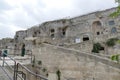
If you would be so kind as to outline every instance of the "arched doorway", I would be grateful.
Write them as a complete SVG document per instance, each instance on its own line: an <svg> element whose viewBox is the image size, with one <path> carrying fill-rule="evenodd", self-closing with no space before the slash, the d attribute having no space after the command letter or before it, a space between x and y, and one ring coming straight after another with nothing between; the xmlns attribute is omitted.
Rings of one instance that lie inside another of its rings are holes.
<svg viewBox="0 0 120 80"><path fill-rule="evenodd" d="M94 21L92 25L92 30L95 36L96 35L100 35L100 34L102 30L102 25L100 21Z"/></svg>

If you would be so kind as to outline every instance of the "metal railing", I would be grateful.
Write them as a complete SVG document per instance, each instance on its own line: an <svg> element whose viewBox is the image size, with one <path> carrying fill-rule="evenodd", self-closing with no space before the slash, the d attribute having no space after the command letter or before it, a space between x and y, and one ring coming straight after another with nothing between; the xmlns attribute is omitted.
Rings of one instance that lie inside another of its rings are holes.
<svg viewBox="0 0 120 80"><path fill-rule="evenodd" d="M6 49L10 51L14 50L13 53L14 54L9 54L9 56L19 56L20 55L21 56L21 49L18 49L8 48ZM31 50L25 50L25 55L30 55L31 57L31 63L32 61L35 56L33 55ZM18 51L20 54L15 54L15 51ZM2 48L1 46L0 49L3 49L4 50L3 46ZM9 52L8 51L8 53L9 53Z"/></svg>
<svg viewBox="0 0 120 80"><path fill-rule="evenodd" d="M21 71L19 70L20 67L25 70L25 71L28 72L28 74L32 75L31 75L39 78L39 80L49 80L46 78L44 76L37 74L28 69L27 67L21 64L16 62L17 61L8 55L9 55L4 53L4 55L6 55L12 61L14 62L13 68L11 65L9 65L9 63L7 63L7 61L5 59L6 57L3 56L3 58L1 57L2 62L3 61L3 63L1 67L9 67L9 70L8 71L10 71L11 70L13 75L13 78L11 78L11 76L9 75L10 73L7 72L5 69L5 68L2 68L4 72L7 74L8 77L9 77L9 80L27 80L27 77L26 76L27 74L25 74L26 73L21 70ZM5 64L7 64L5 65ZM22 74L20 75L20 74ZM22 76L21 76L22 75Z"/></svg>
<svg viewBox="0 0 120 80"><path fill-rule="evenodd" d="M7 75L10 79L11 80L15 80L15 77L16 65L17 64L15 60L4 53L2 54L6 55L11 61L15 62L14 63L13 67L9 65L10 64L6 62L5 57L1 57L2 62L3 60L2 66L1 66L3 70ZM7 71L4 69L7 67L8 67L10 71L11 70L13 73L13 78L11 78L11 77ZM4 68L2 67L6 67L5 68ZM2 60L2 58L3 58L3 59ZM6 66L5 65L6 63Z"/></svg>
<svg viewBox="0 0 120 80"><path fill-rule="evenodd" d="M31 76L37 77L37 80L38 80L39 77L39 80L49 80L47 78L41 75L37 74L33 72L23 65L22 65L19 63L17 63L17 70L19 73L19 67L23 68L22 69L23 71L23 69L28 72ZM18 76L17 74L16 78ZM21 71L20 70L20 72L21 72ZM25 76L26 78L26 75ZM26 80L26 79L25 78L25 80Z"/></svg>

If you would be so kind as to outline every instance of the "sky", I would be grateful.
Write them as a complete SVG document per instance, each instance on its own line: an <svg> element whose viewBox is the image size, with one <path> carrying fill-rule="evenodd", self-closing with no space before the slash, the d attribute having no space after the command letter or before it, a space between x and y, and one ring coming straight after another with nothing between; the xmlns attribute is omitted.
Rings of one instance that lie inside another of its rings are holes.
<svg viewBox="0 0 120 80"><path fill-rule="evenodd" d="M92 12L97 11L108 9L114 7L118 6L117 5L114 0L0 0L0 39L5 38L9 38L7 37L13 38L15 34L15 32L21 30L25 30L35 25L36 25L40 24L44 22L58 19L67 18L71 18L85 14Z"/></svg>

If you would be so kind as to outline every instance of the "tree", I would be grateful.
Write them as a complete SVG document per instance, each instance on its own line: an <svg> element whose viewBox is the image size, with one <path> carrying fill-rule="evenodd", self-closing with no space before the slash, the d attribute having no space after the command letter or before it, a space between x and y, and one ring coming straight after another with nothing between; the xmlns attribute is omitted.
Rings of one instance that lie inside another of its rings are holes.
<svg viewBox="0 0 120 80"><path fill-rule="evenodd" d="M115 0L116 3L118 3L118 6L116 11L111 14L110 13L110 17L113 17L114 18L119 16L120 14L120 0Z"/></svg>

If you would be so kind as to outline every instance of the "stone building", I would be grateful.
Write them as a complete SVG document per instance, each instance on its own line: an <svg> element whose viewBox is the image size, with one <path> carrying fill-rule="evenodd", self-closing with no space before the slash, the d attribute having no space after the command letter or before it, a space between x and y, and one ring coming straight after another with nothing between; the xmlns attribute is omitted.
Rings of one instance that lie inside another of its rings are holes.
<svg viewBox="0 0 120 80"><path fill-rule="evenodd" d="M16 37L20 38L17 40L21 40L25 38L26 37L37 37L41 38L46 37L53 40L61 40L65 39L70 43L76 43L85 41L89 40L98 41L104 41L109 38L120 34L118 34L120 31L120 25L119 20L120 22L120 17L114 18L110 17L109 15L117 9L115 8L111 8L113 9L108 9L103 11L99 11L91 13L84 15L69 19L63 19L52 21L46 22L40 25L36 26L33 27L25 31L19 31L15 34L19 36L14 37L16 38Z"/></svg>
<svg viewBox="0 0 120 80"><path fill-rule="evenodd" d="M26 30L21 31L17 31L14 38L14 42L18 44L19 45L23 43L27 45L26 46L30 46L44 42L56 45L64 46L65 45L69 46L69 45L81 43L82 44L81 49L85 46L88 46L88 42L90 42L90 46L92 47L93 43L96 42L105 42L107 39L115 37L119 37L120 33L119 35L120 29L120 25L119 20L120 22L120 17L114 18L110 17L109 15L115 11L116 11L116 8L111 8L106 10L94 12L80 16L75 17L73 18L67 19L63 19L51 21L45 22L39 25L36 25ZM30 47L28 47L29 50ZM86 43L87 40L87 45Z"/></svg>

